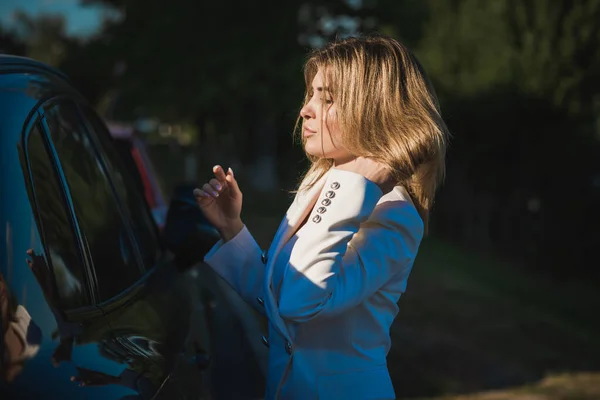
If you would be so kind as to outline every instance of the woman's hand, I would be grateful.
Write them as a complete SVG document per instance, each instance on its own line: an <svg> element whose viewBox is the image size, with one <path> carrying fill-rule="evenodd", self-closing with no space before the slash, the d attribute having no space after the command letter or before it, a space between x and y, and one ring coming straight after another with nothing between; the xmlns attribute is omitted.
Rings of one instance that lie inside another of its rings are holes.
<svg viewBox="0 0 600 400"><path fill-rule="evenodd" d="M197 203L205 216L208 220L220 233L224 241L228 241L238 234L244 226L241 220L242 194L240 190L231 168L225 173L221 165L213 167L214 178L200 188L195 188L194 193Z"/></svg>
<svg viewBox="0 0 600 400"><path fill-rule="evenodd" d="M357 157L343 163L334 165L334 168L359 174L378 185L384 194L392 190L395 185L390 169L385 165L372 159L363 157Z"/></svg>

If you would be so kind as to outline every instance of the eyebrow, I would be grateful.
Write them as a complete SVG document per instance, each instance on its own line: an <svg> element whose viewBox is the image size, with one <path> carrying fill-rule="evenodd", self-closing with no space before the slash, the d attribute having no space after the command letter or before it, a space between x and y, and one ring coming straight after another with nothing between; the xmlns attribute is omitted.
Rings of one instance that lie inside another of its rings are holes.
<svg viewBox="0 0 600 400"><path fill-rule="evenodd" d="M320 87L312 88L311 89L311 90L315 90L319 92L323 92L324 91L332 93L332 91L330 87L324 87L318 86Z"/></svg>

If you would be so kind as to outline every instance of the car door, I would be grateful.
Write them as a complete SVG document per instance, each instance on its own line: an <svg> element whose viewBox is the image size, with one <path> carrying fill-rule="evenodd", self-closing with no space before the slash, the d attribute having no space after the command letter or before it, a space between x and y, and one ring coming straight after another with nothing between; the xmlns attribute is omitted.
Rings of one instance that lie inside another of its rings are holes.
<svg viewBox="0 0 600 400"><path fill-rule="evenodd" d="M94 151L87 154L88 164L100 165L112 186L115 201L124 231L114 230L113 235L118 231L125 239L104 241L96 256L93 243L89 247L96 275L96 282L99 292L99 305L110 322L115 347L126 347L132 355L129 368L136 368L138 385L144 385L150 388L161 386L161 398L200 398L207 393L206 377L203 373L210 353L207 326L201 294L194 278L187 272L179 272L175 266L172 257L164 250L148 205L130 173L126 169L103 122L85 103L73 104L73 112L77 113ZM126 243L132 246L130 261L119 268L128 268L133 272L119 282L119 287L109 291L102 289L114 286L115 276L103 270L105 264L122 262L117 255ZM71 193L74 198L87 195L85 191L79 193L72 189ZM106 254L112 252L114 261L106 260ZM70 111L63 104L63 113ZM59 130L68 128L56 126Z"/></svg>
<svg viewBox="0 0 600 400"><path fill-rule="evenodd" d="M103 350L105 342L111 337L109 323L97 303L97 294L93 284L93 275L79 230L80 226L74 213L63 169L49 136L47 122L42 111L33 113L32 122L26 126L23 138L24 169L29 197L41 237L42 246L34 248L28 261L56 322L56 328L49 339L57 343L52 354L48 354L55 368L47 373L45 380L52 381L52 391L43 394L49 398L87 398L120 399L137 394L135 390L120 384L109 385L121 381L123 370L123 363L111 357ZM95 388L83 393L78 384L91 384L93 379ZM81 371L90 371L86 381L81 380ZM48 390L48 386L42 386L40 390Z"/></svg>

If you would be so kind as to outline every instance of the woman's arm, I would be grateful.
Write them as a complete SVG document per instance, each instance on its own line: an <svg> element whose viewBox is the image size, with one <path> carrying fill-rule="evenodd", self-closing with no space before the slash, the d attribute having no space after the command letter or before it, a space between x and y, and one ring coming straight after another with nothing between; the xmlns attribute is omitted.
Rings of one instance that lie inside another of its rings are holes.
<svg viewBox="0 0 600 400"><path fill-rule="evenodd" d="M423 224L416 210L411 203L400 199L384 202L376 207L382 193L377 185L358 174L333 169L329 175L319 199L307 223L306 229L295 243L281 288L279 311L282 318L302 323L317 317L333 316L359 304L379 290L395 274L409 274L423 234ZM330 198L329 207L319 210L325 198Z"/></svg>
<svg viewBox="0 0 600 400"><path fill-rule="evenodd" d="M258 297L263 297L263 283L265 270L265 266L261 260L262 251L246 227L244 226L240 232L232 238L225 242L221 240L215 244L205 257L204 261L233 287L233 288L243 299L261 313L264 314L264 310L257 300Z"/></svg>

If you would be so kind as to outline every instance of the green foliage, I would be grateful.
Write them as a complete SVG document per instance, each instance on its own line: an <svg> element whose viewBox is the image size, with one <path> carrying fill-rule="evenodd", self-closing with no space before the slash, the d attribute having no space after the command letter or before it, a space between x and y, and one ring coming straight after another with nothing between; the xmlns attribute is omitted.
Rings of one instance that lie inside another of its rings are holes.
<svg viewBox="0 0 600 400"><path fill-rule="evenodd" d="M599 193L591 184L600 174L598 160L600 97L600 0L451 0L363 0L358 8L343 0L265 1L259 3L173 1L167 5L157 0L85 0L117 8L123 17L106 23L100 35L85 43L64 38L62 24L42 19L35 24L23 23L32 32L54 32L43 38L30 33L40 43L63 40L62 52L53 52L49 59L60 64L84 95L117 119L131 119L146 115L177 124L194 125L209 164L215 156L219 163L239 146L238 160L249 165L265 154L276 155L283 176L296 178L301 155L288 139L303 92L302 65L307 50L321 38L328 39L350 35L356 29L363 32L380 31L397 37L415 51L434 83L442 104L443 114L453 134L448 159L449 173L432 218L439 233L450 235L465 245L507 251L517 258L532 257L536 264L560 266L578 257L583 264L599 234L587 226L598 213L594 205ZM574 233L558 247L565 228ZM31 38L28 51L42 48ZM531 212L528 203L539 203L539 211ZM557 197L558 189L566 194Z"/></svg>
<svg viewBox="0 0 600 400"><path fill-rule="evenodd" d="M490 2L478 0L463 0L451 2L428 1L428 17L422 28L422 35L415 49L439 88L455 97L475 96L499 87L513 86L521 95L546 99L557 107L563 107L576 114L592 112L594 97L600 88L600 33L597 22L600 18L600 2L592 0L578 2L549 0L527 1L501 0Z"/></svg>
<svg viewBox="0 0 600 400"><path fill-rule="evenodd" d="M16 36L21 38L27 47L24 55L48 64L54 66L58 66L65 56L69 40L66 35L65 17L58 15L41 15L37 17L31 17L21 11L17 11L14 17L16 28Z"/></svg>
<svg viewBox="0 0 600 400"><path fill-rule="evenodd" d="M277 115L292 108L292 93L295 103L299 97L296 84L290 91L290 75L295 74L297 81L301 83L300 69L303 51L297 43L296 15L297 3L271 1L259 7L249 3L240 3L234 10L229 2L201 3L189 0L178 0L171 4L166 14L163 2L131 0L118 3L124 13L124 18L106 29L102 38L113 60L125 62L126 69L117 82L128 107L142 106L145 113L157 116L167 120L189 120L208 113L239 114L240 105L247 101L259 102L270 115ZM242 19L234 18L238 13L244 15Z"/></svg>

